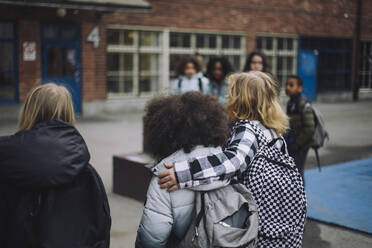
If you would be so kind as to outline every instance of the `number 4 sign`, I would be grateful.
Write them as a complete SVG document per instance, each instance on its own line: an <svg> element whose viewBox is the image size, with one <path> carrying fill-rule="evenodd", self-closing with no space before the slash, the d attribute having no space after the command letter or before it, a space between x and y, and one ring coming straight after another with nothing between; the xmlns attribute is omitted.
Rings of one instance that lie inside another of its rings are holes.
<svg viewBox="0 0 372 248"><path fill-rule="evenodd" d="M93 29L88 36L87 39L88 42L93 42L95 48L97 48L99 45L100 38L99 35L99 29L97 26L93 28Z"/></svg>

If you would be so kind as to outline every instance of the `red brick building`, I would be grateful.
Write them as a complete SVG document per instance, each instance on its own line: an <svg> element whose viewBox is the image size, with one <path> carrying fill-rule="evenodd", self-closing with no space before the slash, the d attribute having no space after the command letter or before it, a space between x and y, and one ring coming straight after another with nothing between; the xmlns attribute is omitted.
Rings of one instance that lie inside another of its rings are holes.
<svg viewBox="0 0 372 248"><path fill-rule="evenodd" d="M261 50L268 56L271 70L283 84L287 75L300 73L307 68L306 52L312 52L316 58L314 72L316 85L310 86L320 99L334 99L335 95L352 99L353 39L359 41L358 81L360 97L368 96L372 91L372 0L280 0L259 1L254 0L111 0L9 1L0 1L0 110L20 105L31 88L43 82L52 81L66 85L72 93L77 112L88 115L103 111L126 111L143 107L144 103L152 96L167 91L170 81L174 75L174 68L180 57L188 55L200 55L206 63L210 57L218 55L227 56L237 72L243 68L247 53L255 49ZM354 35L360 26L360 40ZM358 15L358 1L362 7Z"/></svg>

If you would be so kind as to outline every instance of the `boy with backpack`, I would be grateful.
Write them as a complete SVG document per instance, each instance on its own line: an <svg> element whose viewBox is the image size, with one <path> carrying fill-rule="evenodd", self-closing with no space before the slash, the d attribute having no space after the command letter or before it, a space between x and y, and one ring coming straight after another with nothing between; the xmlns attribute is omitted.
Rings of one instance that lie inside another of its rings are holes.
<svg viewBox="0 0 372 248"><path fill-rule="evenodd" d="M303 178L304 174L304 169L307 155L309 150L313 145L313 139L315 128L315 121L313 112L312 107L306 98L302 93L303 81L301 77L295 75L291 75L287 77L286 86L285 90L287 95L290 99L287 104L287 114L290 119L290 128L293 133L293 139L289 138L289 151L290 155L294 158L296 165Z"/></svg>

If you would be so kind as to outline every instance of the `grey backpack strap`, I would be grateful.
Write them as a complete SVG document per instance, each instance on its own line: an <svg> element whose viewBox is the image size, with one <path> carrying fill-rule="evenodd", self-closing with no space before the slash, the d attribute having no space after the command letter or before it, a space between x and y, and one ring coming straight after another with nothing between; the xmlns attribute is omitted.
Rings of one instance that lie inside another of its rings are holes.
<svg viewBox="0 0 372 248"><path fill-rule="evenodd" d="M312 108L312 106L310 102L308 101L307 100L304 106L302 111L301 112L301 125L304 126L304 116L305 112L308 108Z"/></svg>
<svg viewBox="0 0 372 248"><path fill-rule="evenodd" d="M198 78L199 87L199 91L202 92L203 92L203 88L202 79L200 78Z"/></svg>
<svg viewBox="0 0 372 248"><path fill-rule="evenodd" d="M201 222L201 221L205 215L205 192L201 192L201 208L198 214L197 215L195 225L195 235L193 239L194 239L199 236L199 234L198 229Z"/></svg>

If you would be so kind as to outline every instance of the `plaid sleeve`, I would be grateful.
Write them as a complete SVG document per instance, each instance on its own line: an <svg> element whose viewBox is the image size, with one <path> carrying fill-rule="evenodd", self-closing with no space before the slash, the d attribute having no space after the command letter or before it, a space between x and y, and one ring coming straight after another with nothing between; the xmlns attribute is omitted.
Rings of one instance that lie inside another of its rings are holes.
<svg viewBox="0 0 372 248"><path fill-rule="evenodd" d="M249 124L241 125L234 128L231 139L222 152L217 153L207 156L194 158L188 161L178 162L174 164L174 169L180 188L184 188L193 187L206 184L209 184L215 181L222 180L226 178L230 178L241 172L245 171L247 167L250 163L257 151L258 147L257 139L253 131L249 128Z"/></svg>

